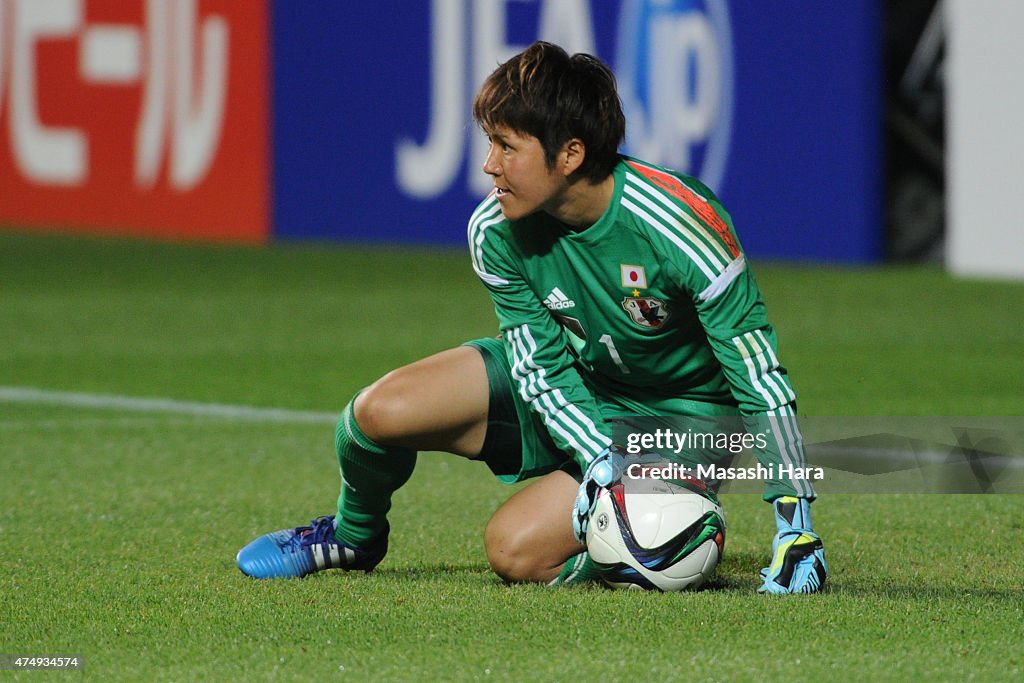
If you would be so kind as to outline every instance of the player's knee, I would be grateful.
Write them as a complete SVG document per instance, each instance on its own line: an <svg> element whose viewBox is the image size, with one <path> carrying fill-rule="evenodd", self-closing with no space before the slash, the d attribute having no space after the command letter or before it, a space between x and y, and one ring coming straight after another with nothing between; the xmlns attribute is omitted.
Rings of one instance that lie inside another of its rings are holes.
<svg viewBox="0 0 1024 683"><path fill-rule="evenodd" d="M377 443L385 444L403 434L403 425L407 419L409 408L409 402L401 388L401 380L396 378L394 373L390 373L375 382L358 395L353 408L353 414L360 429L367 437Z"/></svg>
<svg viewBox="0 0 1024 683"><path fill-rule="evenodd" d="M550 568L538 552L537 545L528 533L504 522L500 516L494 516L485 529L484 540L487 557L492 570L506 582L533 582L547 580L546 574Z"/></svg>

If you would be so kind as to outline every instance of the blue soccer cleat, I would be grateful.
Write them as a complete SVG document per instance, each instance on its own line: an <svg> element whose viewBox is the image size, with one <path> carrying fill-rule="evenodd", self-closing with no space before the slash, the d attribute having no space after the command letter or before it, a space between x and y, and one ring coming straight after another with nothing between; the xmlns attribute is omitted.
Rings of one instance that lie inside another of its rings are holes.
<svg viewBox="0 0 1024 683"><path fill-rule="evenodd" d="M300 578L309 574L328 569L360 570L369 572L385 557L388 547L388 529L366 549L354 548L337 541L335 537L335 520L333 516L325 516L312 520L311 525L277 531L259 537L240 550L236 558L239 569L246 575L259 579L284 578Z"/></svg>

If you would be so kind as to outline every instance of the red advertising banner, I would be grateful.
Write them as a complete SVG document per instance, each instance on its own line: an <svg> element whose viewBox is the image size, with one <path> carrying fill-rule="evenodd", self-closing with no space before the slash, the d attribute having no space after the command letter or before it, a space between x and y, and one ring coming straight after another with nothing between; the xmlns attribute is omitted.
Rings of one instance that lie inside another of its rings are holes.
<svg viewBox="0 0 1024 683"><path fill-rule="evenodd" d="M266 3L215 0L0 0L0 225L19 228L52 229L219 241L263 242L269 232L268 27Z"/></svg>

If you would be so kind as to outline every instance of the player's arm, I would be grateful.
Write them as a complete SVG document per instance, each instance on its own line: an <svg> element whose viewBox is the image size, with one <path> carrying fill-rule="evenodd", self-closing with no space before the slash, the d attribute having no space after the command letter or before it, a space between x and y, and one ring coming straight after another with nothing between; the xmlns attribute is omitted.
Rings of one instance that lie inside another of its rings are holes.
<svg viewBox="0 0 1024 683"><path fill-rule="evenodd" d="M775 351L775 335L766 318L763 300L750 272L729 215L708 188L695 179L675 174L634 160L629 162L636 174L633 183L641 200L637 215L652 228L648 234L666 260L666 271L679 289L679 294L692 300L713 352L720 364L743 414L794 418L796 396ZM802 443L795 437L784 443L771 444L780 458L792 458L794 463L803 464ZM783 491L813 497L813 491Z"/></svg>
<svg viewBox="0 0 1024 683"><path fill-rule="evenodd" d="M766 483L765 498L769 500L784 495L812 499L816 496L809 480L780 475L806 466L806 458L796 410L796 395L785 368L779 360L775 330L767 322L764 304L753 278L744 265L741 270L727 286L704 299L698 294L695 302L710 345L720 365L743 415L747 417L748 430L763 435L764 448L755 449L755 454L766 467L770 465L780 476Z"/></svg>
<svg viewBox="0 0 1024 683"><path fill-rule="evenodd" d="M765 429L765 447L754 451L764 465L805 467L806 459L796 413L796 396L784 367L779 363L775 334L766 317L764 303L741 249L729 217L707 189L697 185L696 190L684 186L677 194L687 206L690 248L670 252L682 286L690 293L712 349L723 370L743 415L751 417L753 430ZM763 582L758 591L769 593L817 592L824 585L827 569L821 540L813 530L809 505L816 495L807 480L781 476L766 483L765 498L772 503L777 532L773 540L771 562L761 573Z"/></svg>
<svg viewBox="0 0 1024 683"><path fill-rule="evenodd" d="M738 275L716 300L698 302L698 310L716 356L721 364L744 415L749 416L748 431L763 434L766 448L754 450L760 461L778 472L785 466L802 467L807 464L796 412L796 395L778 358L774 331L765 319L763 303L751 276ZM813 528L810 505L816 495L808 480L780 475L765 484L765 497L773 506L776 528L770 565L761 570L762 584L758 590L765 593L811 593L819 591L826 581L827 568L822 541Z"/></svg>
<svg viewBox="0 0 1024 683"><path fill-rule="evenodd" d="M562 328L525 281L517 266L520 261L512 246L487 226L488 219L496 222L501 219L496 205L488 212L485 203L470 221L469 238L474 269L490 293L509 356L513 378L520 396L541 419L555 443L578 463L583 471L611 446L610 430L601 419L593 396L583 383L577 370Z"/></svg>

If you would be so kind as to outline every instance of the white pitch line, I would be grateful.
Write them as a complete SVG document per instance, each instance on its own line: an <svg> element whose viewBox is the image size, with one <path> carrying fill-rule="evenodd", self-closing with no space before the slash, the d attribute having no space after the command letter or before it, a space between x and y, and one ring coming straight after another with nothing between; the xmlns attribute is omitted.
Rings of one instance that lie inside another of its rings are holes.
<svg viewBox="0 0 1024 683"><path fill-rule="evenodd" d="M243 420L291 423L335 423L340 413L305 411L277 408L265 408L237 405L184 401L165 398L153 398L58 391L26 387L0 386L0 402L45 405L58 405L148 413L161 413Z"/></svg>

